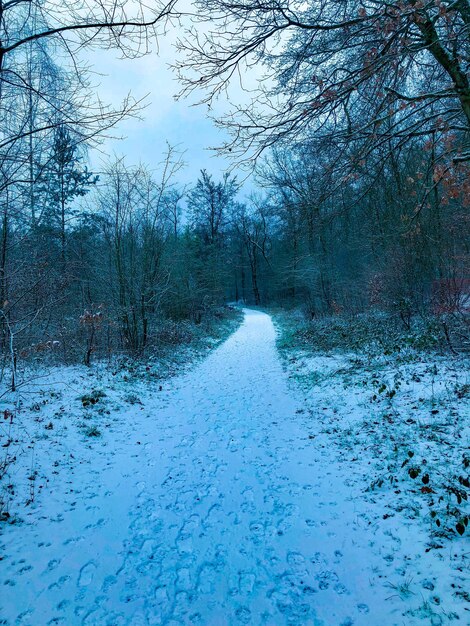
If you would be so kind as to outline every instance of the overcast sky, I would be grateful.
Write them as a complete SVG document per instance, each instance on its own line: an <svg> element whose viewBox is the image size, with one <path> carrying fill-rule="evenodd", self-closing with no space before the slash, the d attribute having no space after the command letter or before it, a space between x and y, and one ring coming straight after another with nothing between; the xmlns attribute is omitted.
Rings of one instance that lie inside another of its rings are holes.
<svg viewBox="0 0 470 626"><path fill-rule="evenodd" d="M167 142L185 152L184 159L188 166L179 174L182 184L195 183L201 169L205 168L217 178L233 163L215 154L209 148L222 144L224 132L216 128L213 121L207 117L207 106L193 106L197 99L175 101L174 97L180 87L175 75L168 65L175 60L176 51L173 46L179 30L175 27L169 35L161 39L159 51L139 59L129 60L119 59L115 51L95 51L86 58L96 74L93 79L100 97L106 103L116 104L124 99L129 92L138 99L148 94L148 106L142 113L142 120L129 119L119 125L114 134L124 136L122 140L113 139L107 140L102 148L105 154L123 156L129 164L144 163L156 169L162 158ZM95 152L90 156L93 168L98 169L103 156ZM218 113L229 109L229 102L218 101ZM243 97L242 91L234 87L232 98ZM241 172L240 179L247 173Z"/></svg>

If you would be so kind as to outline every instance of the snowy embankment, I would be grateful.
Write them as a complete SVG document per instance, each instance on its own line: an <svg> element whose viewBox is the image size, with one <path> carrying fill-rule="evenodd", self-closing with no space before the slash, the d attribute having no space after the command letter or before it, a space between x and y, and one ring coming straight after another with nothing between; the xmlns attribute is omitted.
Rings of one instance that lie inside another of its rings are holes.
<svg viewBox="0 0 470 626"><path fill-rule="evenodd" d="M335 473L344 472L349 476L345 484L357 493L358 522L363 524L372 547L371 568L389 591L388 606L396 606L384 623L426 624L470 623L469 497L470 449L470 362L468 356L445 356L406 349L398 353L374 348L344 352L338 350L318 351L302 339L303 329L297 334L298 320L280 316L280 342L287 372L296 387L303 391L305 408L312 417L312 439L320 450L324 448ZM391 614L402 614L402 621L392 619Z"/></svg>
<svg viewBox="0 0 470 626"><path fill-rule="evenodd" d="M368 389L355 383L362 366L349 373L348 357L309 359L297 355L287 368L290 375L315 376L316 386L290 385L276 350L275 331L269 315L246 310L245 322L231 337L192 370L164 383L95 369L91 374L79 368L63 370L60 385L51 385L52 379L39 382L40 392L22 414L23 442L11 484L31 484L23 498L31 501L1 530L0 617L4 624L128 625L161 624L371 625L440 624L459 618L461 624L468 622L465 548L461 537L428 550L431 522L422 523L428 495L386 484L390 453L401 462L402 448L395 452L384 429L375 427L375 404L366 404ZM423 445L415 438L403 449L422 464ZM378 473L377 458L382 458L385 467ZM386 478L371 488L378 474ZM383 421L387 429L393 415Z"/></svg>

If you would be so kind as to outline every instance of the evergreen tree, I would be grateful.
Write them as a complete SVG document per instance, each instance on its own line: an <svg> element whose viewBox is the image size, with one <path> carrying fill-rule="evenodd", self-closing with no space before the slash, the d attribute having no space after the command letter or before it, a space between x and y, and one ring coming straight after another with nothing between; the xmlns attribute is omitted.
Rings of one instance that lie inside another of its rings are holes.
<svg viewBox="0 0 470 626"><path fill-rule="evenodd" d="M48 165L44 172L47 199L46 204L48 218L54 231L59 233L62 265L64 271L66 266L66 225L68 218L74 214L69 210L69 206L73 199L85 195L98 180L98 176L88 171L87 167L82 162L82 157L79 144L65 125L61 125L55 128L51 153Z"/></svg>

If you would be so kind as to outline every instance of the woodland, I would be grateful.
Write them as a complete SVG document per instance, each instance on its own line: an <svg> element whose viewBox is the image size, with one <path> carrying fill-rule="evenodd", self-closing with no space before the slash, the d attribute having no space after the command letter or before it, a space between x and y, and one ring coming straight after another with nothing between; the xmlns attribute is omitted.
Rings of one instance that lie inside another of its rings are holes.
<svg viewBox="0 0 470 626"><path fill-rule="evenodd" d="M257 0L194 2L191 11L175 2L146 4L121 0L97 2L9 0L0 5L1 182L0 279L2 371L41 352L70 361L84 361L125 352L138 355L153 347L167 320L199 323L226 302L237 301L259 305L301 306L307 317L378 312L400 319L406 329L416 317L438 316L451 351L468 345L470 155L469 138L470 111L469 60L470 5L467 0L261 2ZM214 121L228 130L226 143L218 148L252 170L256 186L244 195L241 175L233 172L217 177L206 171L188 187L177 182L185 158L176 146L162 146L151 165L127 166L125 158L108 158L99 174L89 169L88 156L124 117L139 114L140 103L130 97L120 104L94 100L89 67L81 61L81 50L113 49L127 59L148 53L154 40L170 28L180 29L174 68L181 80L181 97L194 90L205 105L224 94L234 77L259 64L265 71L248 105L234 103L230 115Z"/></svg>
<svg viewBox="0 0 470 626"><path fill-rule="evenodd" d="M101 626L265 624L299 626L436 626L469 623L470 375L470 0L0 0L0 624L23 626L54 624ZM117 97L133 66L145 57L150 99L158 100L171 87L151 72L171 57L172 120L197 119L177 112L194 104L208 130L207 149L217 135L213 170L199 154L187 163L186 145L156 140L158 121L146 96ZM119 156L109 148L124 128L137 134L138 123L154 149L150 162L136 161L131 136L121 140ZM102 58L124 67L107 81L97 70Z"/></svg>

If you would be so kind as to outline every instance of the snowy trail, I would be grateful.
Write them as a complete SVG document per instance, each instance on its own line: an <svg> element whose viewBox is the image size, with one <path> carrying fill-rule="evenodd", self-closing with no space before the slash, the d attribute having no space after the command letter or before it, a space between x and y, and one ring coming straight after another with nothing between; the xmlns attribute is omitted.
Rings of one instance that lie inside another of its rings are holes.
<svg viewBox="0 0 470 626"><path fill-rule="evenodd" d="M315 446L315 421L295 401L277 355L274 328L268 315L248 310L242 327L193 371L173 381L168 392L156 392L143 411L135 410L90 463L78 467L73 481L58 482L53 497L56 514L52 519L44 513L34 524L7 530L3 538L7 555L2 566L1 623L34 625L51 624L141 625L148 624L278 624L319 625L404 624L399 611L394 619L380 569L371 567L371 553L384 557L395 552L393 535L376 547L365 516L357 508L357 491L347 475L334 465L327 446Z"/></svg>

